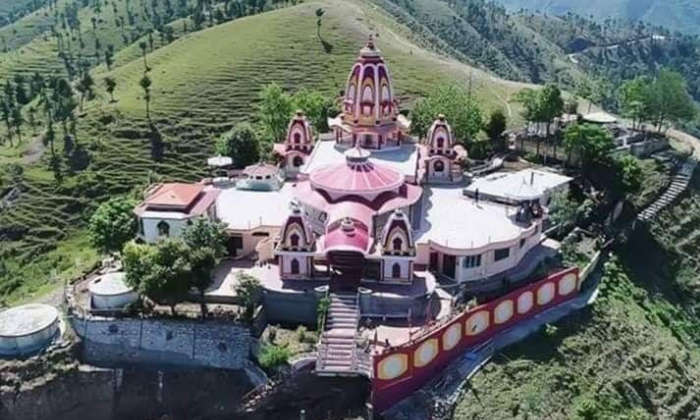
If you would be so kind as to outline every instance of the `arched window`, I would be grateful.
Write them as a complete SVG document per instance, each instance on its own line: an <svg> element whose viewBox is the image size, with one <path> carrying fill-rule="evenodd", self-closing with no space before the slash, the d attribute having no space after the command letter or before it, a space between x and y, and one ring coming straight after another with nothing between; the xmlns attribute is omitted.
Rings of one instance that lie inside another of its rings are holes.
<svg viewBox="0 0 700 420"><path fill-rule="evenodd" d="M170 236L170 226L167 222L163 221L162 221L157 224L157 228L158 234L161 237L166 237Z"/></svg>
<svg viewBox="0 0 700 420"><path fill-rule="evenodd" d="M295 144L299 144L301 141L301 137L300 133L296 132L293 136L293 140Z"/></svg>
<svg viewBox="0 0 700 420"><path fill-rule="evenodd" d="M300 238L299 237L296 233L295 233L290 236L291 247L298 247Z"/></svg>
<svg viewBox="0 0 700 420"><path fill-rule="evenodd" d="M298 167L302 166L304 162L302 157L300 156L295 156L293 159L293 165L294 167Z"/></svg>
<svg viewBox="0 0 700 420"><path fill-rule="evenodd" d="M298 261L295 257L295 259L292 259L290 265L290 269L292 274L299 274L300 270L300 266Z"/></svg>
<svg viewBox="0 0 700 420"><path fill-rule="evenodd" d="M442 149L444 146L444 138L440 137L437 140L437 147L438 149Z"/></svg>
<svg viewBox="0 0 700 420"><path fill-rule="evenodd" d="M392 267L392 278L401 278L401 267L399 263L394 263Z"/></svg>
<svg viewBox="0 0 700 420"><path fill-rule="evenodd" d="M401 238L399 237L397 237L393 239L392 243L393 247L393 251L402 251L403 246L403 242Z"/></svg>
<svg viewBox="0 0 700 420"><path fill-rule="evenodd" d="M444 172L445 168L445 167L444 163L440 160L439 160L435 162L433 168L435 172L439 172L440 173Z"/></svg>

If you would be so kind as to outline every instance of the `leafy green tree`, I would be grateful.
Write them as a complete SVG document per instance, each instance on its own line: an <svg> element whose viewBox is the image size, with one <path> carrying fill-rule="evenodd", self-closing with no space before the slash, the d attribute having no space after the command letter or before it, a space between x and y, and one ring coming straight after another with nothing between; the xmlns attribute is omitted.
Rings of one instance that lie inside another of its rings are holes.
<svg viewBox="0 0 700 420"><path fill-rule="evenodd" d="M272 143L279 141L284 138L289 120L293 112L292 99L288 94L284 93L282 89L278 84L273 82L265 87L259 95L260 103L256 114L257 118L261 125L265 141Z"/></svg>
<svg viewBox="0 0 700 420"><path fill-rule="evenodd" d="M577 222L578 212L578 204L571 198L567 192L561 192L553 195L549 207L550 211L549 216L554 225L558 225L559 234L565 229L572 226Z"/></svg>
<svg viewBox="0 0 700 420"><path fill-rule="evenodd" d="M638 193L641 189L644 176L644 172L639 159L634 156L628 155L623 155L615 161L619 172L619 180L622 194L626 197L631 197Z"/></svg>
<svg viewBox="0 0 700 420"><path fill-rule="evenodd" d="M94 246L103 252L117 252L121 251L125 243L133 239L137 231L137 223L133 213L133 210L137 203L133 199L122 197L115 197L101 204L94 213L90 219L88 227L89 239Z"/></svg>
<svg viewBox="0 0 700 420"><path fill-rule="evenodd" d="M254 276L239 271L237 274L235 290L236 294L244 308L243 319L248 321L252 320L256 306L260 298L261 288L260 281Z"/></svg>
<svg viewBox="0 0 700 420"><path fill-rule="evenodd" d="M412 131L420 137L425 137L430 127L439 114L444 114L452 129L456 140L461 143L468 144L481 130L483 126L482 110L467 91L456 85L440 85L427 96L416 104L412 113Z"/></svg>
<svg viewBox="0 0 700 420"><path fill-rule="evenodd" d="M79 81L76 86L76 90L80 93L80 110L83 110L84 101L85 97L91 97L93 94L94 80L88 72L85 72Z"/></svg>
<svg viewBox="0 0 700 420"><path fill-rule="evenodd" d="M329 131L328 123L327 122L328 118L337 115L340 111L334 101L318 91L305 89L299 89L292 97L293 108L303 111L316 131L321 133Z"/></svg>
<svg viewBox="0 0 700 420"><path fill-rule="evenodd" d="M151 88L152 82L148 75L144 74L139 83L144 92L144 99L146 106L146 117L150 122L150 110L151 92Z"/></svg>
<svg viewBox="0 0 700 420"><path fill-rule="evenodd" d="M176 238L165 238L152 245L145 245L137 244L133 241L126 244L123 251L123 260L126 276L126 282L140 293L157 303L170 306L172 313L175 314L175 306L186 298L190 288L190 279L192 270L189 259L190 248L181 240Z"/></svg>
<svg viewBox="0 0 700 420"><path fill-rule="evenodd" d="M145 41L141 41L140 43L139 41L139 48L141 49L142 53L142 57L144 65L144 72L148 72L149 70L146 57L147 53L147 44Z"/></svg>
<svg viewBox="0 0 700 420"><path fill-rule="evenodd" d="M16 107L12 109L12 113L11 117L12 121L12 125L13 125L17 134L19 143L23 142L22 141L22 126L24 123L24 118L20 108Z"/></svg>
<svg viewBox="0 0 700 420"><path fill-rule="evenodd" d="M505 141L503 134L506 129L507 121L506 116L501 108L499 108L492 111L486 124L484 129L490 140L494 151L501 152L506 149Z"/></svg>
<svg viewBox="0 0 700 420"><path fill-rule="evenodd" d="M182 237L184 241L190 250L189 258L192 270L191 285L199 291L200 295L200 302L203 316L206 316L207 308L204 298L205 291L213 282L213 278L212 273L224 255L226 248L226 244L228 237L223 224L215 222L208 218L204 217L200 217L195 220L183 230Z"/></svg>
<svg viewBox="0 0 700 420"><path fill-rule="evenodd" d="M648 89L646 97L647 103L647 110L653 123L660 129L669 121L675 122L692 120L697 113L697 109L688 91L686 83L681 74L663 68Z"/></svg>
<svg viewBox="0 0 700 420"><path fill-rule="evenodd" d="M647 119L649 109L648 90L651 80L647 77L641 76L632 80L626 81L619 87L618 92L620 107L623 116L631 119L633 128L639 123Z"/></svg>
<svg viewBox="0 0 700 420"><path fill-rule="evenodd" d="M232 157L234 167L241 168L255 163L259 161L261 157L260 148L260 142L254 128L248 123L244 122L239 124L230 132L221 137L216 144L216 152L222 155Z"/></svg>
<svg viewBox="0 0 700 420"><path fill-rule="evenodd" d="M573 124L568 127L564 134L564 146L570 160L572 155L576 155L580 160L582 168L586 171L593 163L606 163L607 161L609 152L614 148L614 142L611 134L605 129L597 125L589 124Z"/></svg>
<svg viewBox="0 0 700 420"><path fill-rule="evenodd" d="M325 14L325 10L323 8L319 8L315 10L315 14L317 18L317 36L320 40L321 38L321 34L322 18Z"/></svg>
<svg viewBox="0 0 700 420"><path fill-rule="evenodd" d="M114 92L116 88L117 84L116 80L112 77L106 77L103 81L106 90L110 96L110 100L111 102L115 102L114 96Z"/></svg>

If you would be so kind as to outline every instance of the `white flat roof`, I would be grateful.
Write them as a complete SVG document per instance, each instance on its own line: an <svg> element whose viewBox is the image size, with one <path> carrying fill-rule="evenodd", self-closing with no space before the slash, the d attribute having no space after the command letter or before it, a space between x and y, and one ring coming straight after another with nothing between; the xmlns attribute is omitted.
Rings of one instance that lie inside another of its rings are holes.
<svg viewBox="0 0 700 420"><path fill-rule="evenodd" d="M477 203L474 199L464 196L460 186L432 186L425 189L424 213L421 228L417 235L417 243L426 243L430 241L445 247L464 250L477 249L493 243L515 240L529 227L515 223L516 208L482 200Z"/></svg>
<svg viewBox="0 0 700 420"><path fill-rule="evenodd" d="M370 161L391 167L401 172L406 176L415 177L417 170L417 166L419 155L419 149L417 145L413 143L405 143L400 147L395 149L378 151L370 150ZM307 162L301 169L301 173L307 174L319 168L333 164L344 163L346 160L344 153L348 147L339 147L334 140L320 140L316 144Z"/></svg>
<svg viewBox="0 0 700 420"><path fill-rule="evenodd" d="M227 225L229 229L242 230L252 229L261 226L281 226L289 215L291 202L293 198L293 184L285 183L280 190L270 191L238 190L234 187L222 189L216 201L216 210L219 219Z"/></svg>
<svg viewBox="0 0 700 420"><path fill-rule="evenodd" d="M476 179L465 189L470 192L474 192L478 189L481 194L518 200L531 200L539 198L543 193L547 191L568 183L573 179L555 173L539 170L531 169L527 169L513 173L497 173L481 178Z"/></svg>
<svg viewBox="0 0 700 420"><path fill-rule="evenodd" d="M54 323L58 321L59 314L56 308L43 304L29 304L11 308L0 313L0 337L17 337L26 336L44 330Z"/></svg>
<svg viewBox="0 0 700 420"><path fill-rule="evenodd" d="M92 281L89 285L89 291L94 294L105 296L115 296L134 292L132 291L134 290L125 283L125 272L114 272L112 273L107 273Z"/></svg>

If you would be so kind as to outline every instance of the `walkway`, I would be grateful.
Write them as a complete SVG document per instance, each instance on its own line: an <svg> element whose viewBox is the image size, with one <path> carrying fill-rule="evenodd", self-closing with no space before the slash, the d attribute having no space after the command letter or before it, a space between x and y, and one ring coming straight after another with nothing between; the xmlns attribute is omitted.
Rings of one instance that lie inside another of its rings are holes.
<svg viewBox="0 0 700 420"><path fill-rule="evenodd" d="M637 216L637 220L641 222L647 222L653 220L659 212L675 201L686 189L692 177L698 162L692 155L686 161L678 172L672 178L667 190L654 202Z"/></svg>
<svg viewBox="0 0 700 420"><path fill-rule="evenodd" d="M360 311L357 293L330 293L330 305L324 329L319 341L316 368L316 374L324 376L358 375L357 345L356 341L357 329L360 317Z"/></svg>

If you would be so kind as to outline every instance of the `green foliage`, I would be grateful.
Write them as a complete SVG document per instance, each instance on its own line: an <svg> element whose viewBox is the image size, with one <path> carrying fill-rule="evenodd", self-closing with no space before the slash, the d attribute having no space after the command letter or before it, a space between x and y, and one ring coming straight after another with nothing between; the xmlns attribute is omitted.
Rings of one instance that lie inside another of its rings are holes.
<svg viewBox="0 0 700 420"><path fill-rule="evenodd" d="M506 146L503 134L507 126L507 119L505 114L502 109L498 108L490 113L488 121L485 125L484 130L491 142L494 151L499 152L504 151Z"/></svg>
<svg viewBox="0 0 700 420"><path fill-rule="evenodd" d="M284 138L289 120L293 112L293 102L291 97L286 93L282 89L278 84L273 82L263 88L259 95L259 103L256 116L262 128L263 139L268 143L272 143L280 141Z"/></svg>
<svg viewBox="0 0 700 420"><path fill-rule="evenodd" d="M207 217L202 216L192 220L183 230L182 234L182 238L187 245L193 250L205 248L210 248L214 257L218 259L222 258L225 253L228 236L226 232L226 225L220 222L214 221Z"/></svg>
<svg viewBox="0 0 700 420"><path fill-rule="evenodd" d="M567 192L560 192L553 195L550 205L550 213L549 215L551 220L555 225L559 225L560 230L563 230L576 224L578 216L578 205L575 200L572 199Z"/></svg>
<svg viewBox="0 0 700 420"><path fill-rule="evenodd" d="M124 197L115 197L104 203L99 206L90 219L88 230L91 243L103 252L120 252L125 243L132 239L135 235L137 230L137 222L134 216L133 211L137 203L135 200Z"/></svg>
<svg viewBox="0 0 700 420"><path fill-rule="evenodd" d="M141 294L158 303L171 306L173 310L175 305L185 299L191 286L190 277L192 270L189 259L190 250L182 240L170 238L166 238L153 245L145 245L129 242L123 249L123 260L126 276L126 282Z"/></svg>
<svg viewBox="0 0 700 420"><path fill-rule="evenodd" d="M616 160L617 167L620 175L620 185L622 189L622 194L627 197L635 196L641 189L644 174L642 166L638 158L630 155L624 155Z"/></svg>
<svg viewBox="0 0 700 420"><path fill-rule="evenodd" d="M243 272L238 272L236 276L236 282L235 291L237 296L244 308L243 318L246 320L251 320L255 310L255 308L259 301L262 289L259 280L253 276Z"/></svg>
<svg viewBox="0 0 700 420"><path fill-rule="evenodd" d="M565 130L563 143L566 150L569 155L576 155L581 161L582 166L585 170L589 168L591 164L607 162L608 154L614 147L614 142L611 134L606 130L600 126L589 124L572 124Z"/></svg>
<svg viewBox="0 0 700 420"><path fill-rule="evenodd" d="M260 143L257 135L253 127L248 122L238 123L233 130L220 138L216 145L217 153L222 155L231 157L233 161L233 166L237 168L243 168L259 161L261 156Z"/></svg>
<svg viewBox="0 0 700 420"><path fill-rule="evenodd" d="M308 331L306 327L302 325L299 325L296 331L297 339L300 343L304 343L306 340L308 336Z"/></svg>
<svg viewBox="0 0 700 420"><path fill-rule="evenodd" d="M302 88L294 93L291 99L294 109L302 110L307 117L317 133L324 133L329 131L329 129L327 121L329 117L333 117L340 112L336 103L332 98L318 91Z"/></svg>
<svg viewBox="0 0 700 420"><path fill-rule="evenodd" d="M697 109L688 91L686 82L680 74L667 69L662 69L652 83L648 86L648 90L646 94L646 111L649 115L653 123L661 127L668 121L683 121L692 120L697 113Z"/></svg>
<svg viewBox="0 0 700 420"><path fill-rule="evenodd" d="M417 103L411 115L412 121L412 131L421 138L425 137L428 130L439 114L444 114L451 127L456 141L465 144L469 143L481 130L483 126L482 113L481 109L469 92L454 84L440 85L431 92L428 96Z"/></svg>
<svg viewBox="0 0 700 420"><path fill-rule="evenodd" d="M287 364L291 356L291 352L287 347L279 346L272 344L265 344L261 347L258 359L261 366L268 370L273 370L276 368Z"/></svg>
<svg viewBox="0 0 700 420"><path fill-rule="evenodd" d="M317 307L317 329L319 332L323 330L325 319L331 303L330 298L324 297L318 300Z"/></svg>

